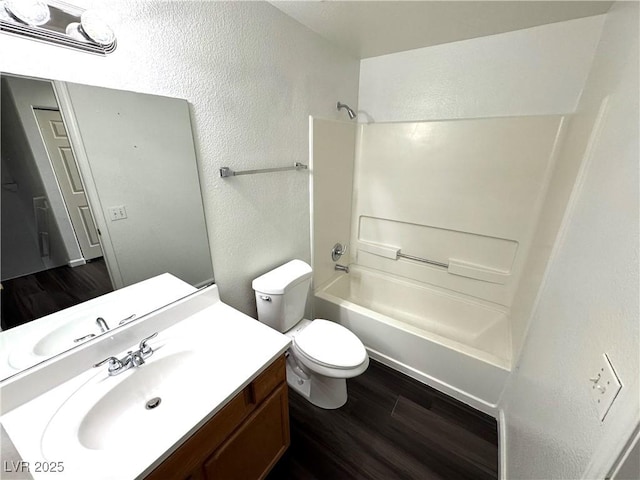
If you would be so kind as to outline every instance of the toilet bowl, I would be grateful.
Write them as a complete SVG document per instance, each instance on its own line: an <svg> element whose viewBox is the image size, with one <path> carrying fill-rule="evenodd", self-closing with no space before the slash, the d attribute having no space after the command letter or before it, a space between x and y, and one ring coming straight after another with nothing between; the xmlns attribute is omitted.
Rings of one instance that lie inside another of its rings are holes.
<svg viewBox="0 0 640 480"><path fill-rule="evenodd" d="M304 319L285 334L292 338L292 345L287 356L287 380L289 385L315 405L327 409L334 409L343 406L348 399L346 379L360 375L368 368L369 358L362 342L350 331L341 325L322 319L309 320Z"/></svg>
<svg viewBox="0 0 640 480"><path fill-rule="evenodd" d="M339 408L347 402L346 379L359 375L367 369L369 360L365 347L355 334L339 324L323 319L310 320L302 318L311 281L312 271L310 266L301 260L293 260L255 279L252 283L255 293L258 310L258 320L290 337L293 343L287 354L287 384L316 406L327 409Z"/></svg>

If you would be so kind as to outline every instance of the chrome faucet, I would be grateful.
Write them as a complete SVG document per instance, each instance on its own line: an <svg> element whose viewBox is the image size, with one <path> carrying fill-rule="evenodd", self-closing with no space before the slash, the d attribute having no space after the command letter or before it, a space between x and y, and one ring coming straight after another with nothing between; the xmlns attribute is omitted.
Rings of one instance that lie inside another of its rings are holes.
<svg viewBox="0 0 640 480"><path fill-rule="evenodd" d="M103 317L98 317L96 320L96 322L100 328L102 334L103 333L104 333L110 330L110 329Z"/></svg>
<svg viewBox="0 0 640 480"><path fill-rule="evenodd" d="M345 273L349 273L349 266L342 265L340 264L336 264L334 268L339 271L344 271Z"/></svg>
<svg viewBox="0 0 640 480"><path fill-rule="evenodd" d="M104 318L100 317L96 318L96 322L99 327L101 332L99 333L104 333L110 330L110 329ZM96 336L97 335L93 333L89 333L89 334L82 336L78 338L74 339L74 343L79 343L87 340Z"/></svg>
<svg viewBox="0 0 640 480"><path fill-rule="evenodd" d="M129 351L127 355L122 362L124 367L130 364L130 367L139 367L145 363L144 357L140 351L134 351L136 352Z"/></svg>
<svg viewBox="0 0 640 480"><path fill-rule="evenodd" d="M111 356L95 364L94 367L98 367L108 362L108 372L109 376L117 375L133 367L139 367L145 363L145 359L153 354L153 349L148 345L147 341L158 335L158 331L154 333L140 342L138 351L130 351L121 359Z"/></svg>

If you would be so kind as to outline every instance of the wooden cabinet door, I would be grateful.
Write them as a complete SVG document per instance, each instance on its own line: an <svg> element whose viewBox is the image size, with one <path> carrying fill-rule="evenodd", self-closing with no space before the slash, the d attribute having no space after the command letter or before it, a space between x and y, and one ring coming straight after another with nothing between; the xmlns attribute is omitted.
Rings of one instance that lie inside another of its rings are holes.
<svg viewBox="0 0 640 480"><path fill-rule="evenodd" d="M203 463L218 446L222 445L232 433L250 414L254 407L251 401L251 386L248 386L231 400L223 409L186 441L158 467L147 476L145 480L203 480L201 472Z"/></svg>
<svg viewBox="0 0 640 480"><path fill-rule="evenodd" d="M284 453L290 444L287 388L286 384L282 384L263 402L234 434L206 461L204 467L206 480L253 480L263 479Z"/></svg>
<svg viewBox="0 0 640 480"><path fill-rule="evenodd" d="M183 480L206 480L203 472L201 468L196 470L191 474ZM174 477L173 478L174 480L178 480Z"/></svg>

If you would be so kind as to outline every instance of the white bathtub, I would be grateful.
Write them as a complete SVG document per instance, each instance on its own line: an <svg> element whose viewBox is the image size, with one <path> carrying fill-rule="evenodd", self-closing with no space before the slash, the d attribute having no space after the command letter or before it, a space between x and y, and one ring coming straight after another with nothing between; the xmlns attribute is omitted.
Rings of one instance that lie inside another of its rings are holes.
<svg viewBox="0 0 640 480"><path fill-rule="evenodd" d="M485 302L477 301L362 267L351 265L350 273L342 275L315 291L314 316L335 321L349 328L363 341L372 357L487 413L496 415L496 404L509 372L511 347L507 310Z"/></svg>

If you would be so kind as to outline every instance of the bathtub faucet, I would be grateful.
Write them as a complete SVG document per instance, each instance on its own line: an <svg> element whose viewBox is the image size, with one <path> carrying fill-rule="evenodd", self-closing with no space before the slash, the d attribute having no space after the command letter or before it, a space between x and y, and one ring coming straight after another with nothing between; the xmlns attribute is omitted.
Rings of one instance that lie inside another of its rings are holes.
<svg viewBox="0 0 640 480"><path fill-rule="evenodd" d="M336 264L335 266L335 270L342 271L346 272L344 273L349 273L349 267L344 265Z"/></svg>

